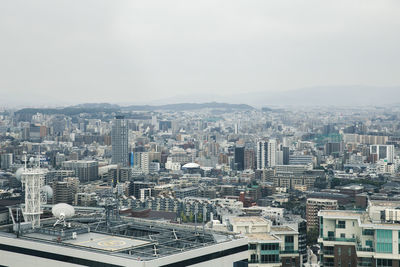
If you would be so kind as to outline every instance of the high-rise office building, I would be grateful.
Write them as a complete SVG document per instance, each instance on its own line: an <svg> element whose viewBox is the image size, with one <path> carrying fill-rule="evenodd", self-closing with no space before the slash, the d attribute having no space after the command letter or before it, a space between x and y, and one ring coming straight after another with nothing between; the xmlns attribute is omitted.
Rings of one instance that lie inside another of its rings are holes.
<svg viewBox="0 0 400 267"><path fill-rule="evenodd" d="M244 169L249 169L253 170L255 167L255 153L253 149L245 149L244 154Z"/></svg>
<svg viewBox="0 0 400 267"><path fill-rule="evenodd" d="M74 197L71 188L66 181L55 181L53 184L53 204L62 203L72 204L73 199Z"/></svg>
<svg viewBox="0 0 400 267"><path fill-rule="evenodd" d="M72 160L70 161L66 161L62 163L63 169L66 170L72 170L75 172L75 176L78 177L81 182L87 182L95 180L99 179L98 178L98 162L96 161L88 161L82 160L78 161Z"/></svg>
<svg viewBox="0 0 400 267"><path fill-rule="evenodd" d="M394 145L371 145L370 148L370 154L376 154L377 156L376 158L379 160L385 160L389 163L393 163L394 161Z"/></svg>
<svg viewBox="0 0 400 267"><path fill-rule="evenodd" d="M325 151L324 151L326 155L338 154L342 153L344 149L344 145L343 142L327 142L329 143L325 144Z"/></svg>
<svg viewBox="0 0 400 267"><path fill-rule="evenodd" d="M257 169L264 169L267 167L268 155L268 142L264 141L261 141L257 142L257 153L256 157L257 163L256 165Z"/></svg>
<svg viewBox="0 0 400 267"><path fill-rule="evenodd" d="M289 165L289 160L290 152L289 147L284 146L282 147L283 155L283 164L281 165Z"/></svg>
<svg viewBox="0 0 400 267"><path fill-rule="evenodd" d="M245 148L243 147L235 147L234 161L235 165L235 169L238 170L244 170L244 155Z"/></svg>
<svg viewBox="0 0 400 267"><path fill-rule="evenodd" d="M6 170L10 168L13 163L13 154L11 153L0 154L0 167L2 170Z"/></svg>
<svg viewBox="0 0 400 267"><path fill-rule="evenodd" d="M120 164L125 167L128 166L129 161L128 142L128 130L127 123L123 116L116 116L113 122L112 129L111 137L112 141L112 164Z"/></svg>
<svg viewBox="0 0 400 267"><path fill-rule="evenodd" d="M318 227L318 212L322 210L335 210L338 208L338 204L337 200L327 199L323 199L309 198L308 200L307 198L306 209L307 229L309 230L315 227Z"/></svg>
<svg viewBox="0 0 400 267"><path fill-rule="evenodd" d="M272 167L276 166L276 157L277 145L276 140L270 140L268 143L268 167Z"/></svg>

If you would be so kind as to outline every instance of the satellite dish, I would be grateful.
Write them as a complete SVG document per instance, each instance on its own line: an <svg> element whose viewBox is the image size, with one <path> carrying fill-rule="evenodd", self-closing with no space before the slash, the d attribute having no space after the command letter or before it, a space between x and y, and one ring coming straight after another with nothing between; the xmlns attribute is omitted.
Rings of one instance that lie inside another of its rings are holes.
<svg viewBox="0 0 400 267"><path fill-rule="evenodd" d="M21 181L22 175L24 171L24 168L20 168L16 171L15 175L17 180L20 181Z"/></svg>
<svg viewBox="0 0 400 267"><path fill-rule="evenodd" d="M68 204L64 203L59 203L52 207L52 214L58 219L54 225L53 226L53 227L59 224L63 223L64 227L66 227L66 224L65 219L73 217L75 215L75 211L74 207Z"/></svg>
<svg viewBox="0 0 400 267"><path fill-rule="evenodd" d="M46 185L42 187L41 190L42 192L46 194L46 199L49 199L53 197L53 189L48 185Z"/></svg>

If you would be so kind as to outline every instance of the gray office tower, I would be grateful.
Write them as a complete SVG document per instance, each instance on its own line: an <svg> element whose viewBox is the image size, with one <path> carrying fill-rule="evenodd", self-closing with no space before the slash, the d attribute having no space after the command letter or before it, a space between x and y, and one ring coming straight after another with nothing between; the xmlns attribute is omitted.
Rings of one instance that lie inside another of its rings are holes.
<svg viewBox="0 0 400 267"><path fill-rule="evenodd" d="M128 166L129 161L128 142L128 130L127 123L123 116L116 116L113 122L112 127L111 139L112 143L112 164L120 164L123 166Z"/></svg>

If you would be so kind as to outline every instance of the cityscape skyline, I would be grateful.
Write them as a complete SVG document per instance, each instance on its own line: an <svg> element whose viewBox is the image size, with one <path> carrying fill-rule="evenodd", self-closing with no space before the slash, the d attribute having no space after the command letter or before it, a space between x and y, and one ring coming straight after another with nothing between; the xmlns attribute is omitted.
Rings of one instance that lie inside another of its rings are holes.
<svg viewBox="0 0 400 267"><path fill-rule="evenodd" d="M4 0L0 5L0 266L182 267L400 267L400 255L400 0L347 0L326 1L256 0L178 0L122 1L90 0L81 1L25 0Z"/></svg>

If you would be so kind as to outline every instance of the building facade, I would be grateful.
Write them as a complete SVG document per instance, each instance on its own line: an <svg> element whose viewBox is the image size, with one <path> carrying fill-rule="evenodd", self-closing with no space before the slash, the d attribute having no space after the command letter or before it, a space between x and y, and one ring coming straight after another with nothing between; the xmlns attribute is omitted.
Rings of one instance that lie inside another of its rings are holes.
<svg viewBox="0 0 400 267"><path fill-rule="evenodd" d="M309 230L313 228L318 227L318 221L319 223L318 216L318 212L322 210L335 210L338 208L338 204L337 200L327 199L311 198L307 199L306 207L306 211L307 229Z"/></svg>
<svg viewBox="0 0 400 267"><path fill-rule="evenodd" d="M345 210L319 211L320 230L318 242L321 244L321 263L325 266L366 266L377 267L400 266L400 226L399 219L394 216L400 203L396 202L373 201L369 203L369 208L365 211L351 211Z"/></svg>
<svg viewBox="0 0 400 267"><path fill-rule="evenodd" d="M112 164L120 164L125 167L128 166L129 162L128 139L128 128L127 123L123 116L116 116L113 122L112 127L111 137L112 145Z"/></svg>

